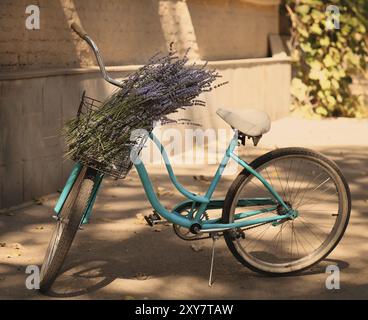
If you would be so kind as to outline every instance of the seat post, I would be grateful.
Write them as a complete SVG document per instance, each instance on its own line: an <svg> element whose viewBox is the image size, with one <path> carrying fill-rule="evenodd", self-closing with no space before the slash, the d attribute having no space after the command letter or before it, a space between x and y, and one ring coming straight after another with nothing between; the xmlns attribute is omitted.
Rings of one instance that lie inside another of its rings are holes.
<svg viewBox="0 0 368 320"><path fill-rule="evenodd" d="M245 146L246 139L246 135L242 132L240 131L238 131L238 140L239 140L241 144Z"/></svg>

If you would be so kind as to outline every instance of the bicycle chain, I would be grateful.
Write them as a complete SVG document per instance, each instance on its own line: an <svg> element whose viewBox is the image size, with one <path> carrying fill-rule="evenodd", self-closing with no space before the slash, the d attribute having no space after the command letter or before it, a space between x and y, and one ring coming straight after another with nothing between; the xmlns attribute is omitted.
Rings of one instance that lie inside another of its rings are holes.
<svg viewBox="0 0 368 320"><path fill-rule="evenodd" d="M196 237L190 238L186 238L185 236L180 238L189 241L201 240L204 239L211 238L211 236ZM245 227L247 228L242 228L241 231L245 231L253 229L270 223L272 222L265 222L253 226ZM210 219L209 218L209 216L207 212L204 212L203 215L206 220ZM223 236L223 232L219 235ZM176 231L178 231L174 229L176 228L173 229ZM184 239L185 238L187 239Z"/></svg>
<svg viewBox="0 0 368 320"><path fill-rule="evenodd" d="M265 225L270 223L272 222L263 222L265 223L256 224L258 225L251 226L241 229L243 231L248 230L259 227L260 226Z"/></svg>

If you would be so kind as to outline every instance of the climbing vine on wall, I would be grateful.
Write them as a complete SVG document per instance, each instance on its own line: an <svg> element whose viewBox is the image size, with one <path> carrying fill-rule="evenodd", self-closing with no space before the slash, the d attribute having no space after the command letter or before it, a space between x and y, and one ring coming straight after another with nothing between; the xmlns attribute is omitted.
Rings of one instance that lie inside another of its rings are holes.
<svg viewBox="0 0 368 320"><path fill-rule="evenodd" d="M286 7L291 19L292 26L291 35L292 55L295 73L292 82L293 107L304 108L323 117L334 116L358 117L363 115L362 99L358 96L352 94L351 85L353 76L365 71L368 54L366 20L366 9L368 5L368 0L353 1L347 0L331 0L327 1L313 0L286 0Z"/></svg>

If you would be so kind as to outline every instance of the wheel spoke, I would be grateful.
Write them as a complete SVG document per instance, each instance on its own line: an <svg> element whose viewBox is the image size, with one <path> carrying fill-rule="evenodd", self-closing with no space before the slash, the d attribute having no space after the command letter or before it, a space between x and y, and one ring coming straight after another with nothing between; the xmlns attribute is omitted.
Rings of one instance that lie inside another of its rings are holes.
<svg viewBox="0 0 368 320"><path fill-rule="evenodd" d="M259 269L263 266L268 271L273 268L277 270L278 266L286 265L292 271L297 270L299 265L303 266L307 263L312 263L332 246L327 242L339 238L336 234L333 238L330 233L343 229L334 227L336 223L345 223L341 217L337 219L342 213L342 203L341 188L339 189L336 179L340 179L338 174L327 164L319 159L320 155L312 156L304 154L272 158L255 169L264 177L275 191L279 193L292 209L297 211L297 216L289 220L285 219L279 220L275 226L272 222L261 226L255 226L245 231L245 239L238 239L236 243L240 256ZM236 193L238 198L254 198L259 197L270 198L270 193L258 180L254 181L250 175L240 187L241 191ZM272 217L276 214L284 214L276 211L272 212L261 213L263 217ZM259 209L268 206L255 204L253 209ZM248 217L247 220L251 220L256 217Z"/></svg>

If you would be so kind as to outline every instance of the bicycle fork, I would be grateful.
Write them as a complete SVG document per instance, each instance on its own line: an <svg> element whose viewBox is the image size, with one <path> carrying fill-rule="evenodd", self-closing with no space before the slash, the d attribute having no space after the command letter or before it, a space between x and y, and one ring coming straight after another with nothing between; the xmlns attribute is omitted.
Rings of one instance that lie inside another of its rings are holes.
<svg viewBox="0 0 368 320"><path fill-rule="evenodd" d="M72 188L83 166L80 162L75 164L67 181L54 208L56 214L56 218L58 218L60 214L66 200L67 199ZM105 174L97 172L94 177L95 181L94 180L94 185L87 205L81 221L81 225L88 223L90 217L92 213L93 206L104 175Z"/></svg>

